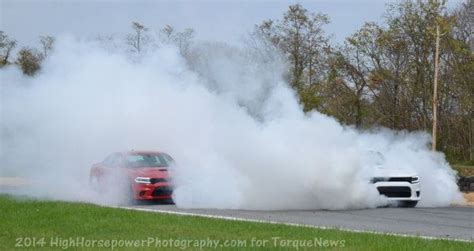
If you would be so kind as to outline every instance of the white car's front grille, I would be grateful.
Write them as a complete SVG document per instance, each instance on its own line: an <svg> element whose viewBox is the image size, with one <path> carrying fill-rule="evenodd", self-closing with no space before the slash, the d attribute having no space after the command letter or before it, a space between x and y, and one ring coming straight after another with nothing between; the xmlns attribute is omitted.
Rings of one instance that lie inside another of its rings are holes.
<svg viewBox="0 0 474 251"><path fill-rule="evenodd" d="M386 187L382 186L377 188L380 194L384 195L390 198L407 198L411 197L411 189L408 187L388 186Z"/></svg>

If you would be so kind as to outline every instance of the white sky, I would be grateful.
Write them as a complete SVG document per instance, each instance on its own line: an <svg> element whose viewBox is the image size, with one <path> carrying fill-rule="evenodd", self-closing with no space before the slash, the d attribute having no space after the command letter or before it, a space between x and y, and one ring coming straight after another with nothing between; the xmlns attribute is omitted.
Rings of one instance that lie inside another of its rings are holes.
<svg viewBox="0 0 474 251"><path fill-rule="evenodd" d="M329 15L331 22L326 28L327 33L333 35L335 41L340 41L360 27L365 21L380 21L385 10L386 4L394 1L386 0L317 0L309 1L281 0L265 1L261 0L253 1L248 0L180 1L153 1L73 0L0 0L0 29L19 41L21 45L35 45L38 41L38 35L51 35L55 36L66 33L73 34L82 37L95 37L100 34L104 35L129 32L131 21L138 21L153 29L159 29L167 23L179 29L188 27L196 29L196 39L203 40L224 41L230 43L239 43L243 35L252 30L253 26L264 20L280 18L290 4L300 3L311 12L319 12ZM451 0L448 6L455 6L461 0Z"/></svg>

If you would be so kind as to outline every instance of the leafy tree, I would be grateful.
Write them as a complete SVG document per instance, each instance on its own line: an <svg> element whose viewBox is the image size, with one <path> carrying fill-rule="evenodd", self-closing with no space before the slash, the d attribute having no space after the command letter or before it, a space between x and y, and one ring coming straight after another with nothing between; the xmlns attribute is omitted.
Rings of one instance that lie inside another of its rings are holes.
<svg viewBox="0 0 474 251"><path fill-rule="evenodd" d="M34 49L28 48L22 48L18 53L18 57L16 62L21 68L24 74L31 76L33 76L41 67L40 62L41 64L41 54Z"/></svg>
<svg viewBox="0 0 474 251"><path fill-rule="evenodd" d="M264 39L278 48L285 54L291 66L287 77L291 85L298 93L306 111L308 111L318 106L317 94L317 86L322 80L328 68L326 62L329 49L327 36L322 29L329 21L327 16L322 14L310 13L299 4L290 5L282 20L268 20L255 27L253 35Z"/></svg>
<svg viewBox="0 0 474 251"><path fill-rule="evenodd" d="M441 78L443 85L440 100L441 116L440 133L441 133L439 141L441 149L445 151L450 158L468 161L474 161L474 55L473 51L474 47L473 32L474 17L472 14L474 10L474 1L468 0L460 5L449 14L451 28L444 35L441 39L444 52L441 57L442 73Z"/></svg>
<svg viewBox="0 0 474 251"><path fill-rule="evenodd" d="M383 126L396 129L421 130L431 131L432 117L433 85L436 26L440 27L442 36L440 45L439 98L438 108L439 114L438 130L439 128L438 146L452 159L473 161L473 138L474 84L474 63L472 49L472 14L472 0L464 3L451 13L446 9L444 1L418 1L404 1L390 5L387 12L384 27L369 22L347 39L344 45L333 52L330 61L332 71L322 89L322 105L323 111L334 115L344 122L361 126Z"/></svg>

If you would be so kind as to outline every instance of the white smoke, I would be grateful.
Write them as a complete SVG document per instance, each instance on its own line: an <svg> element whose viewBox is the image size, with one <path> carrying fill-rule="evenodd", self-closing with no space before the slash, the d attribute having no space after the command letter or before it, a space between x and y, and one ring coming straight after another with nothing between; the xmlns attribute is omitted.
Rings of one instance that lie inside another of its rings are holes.
<svg viewBox="0 0 474 251"><path fill-rule="evenodd" d="M173 171L175 186L174 199L178 207L244 208L249 209L335 209L372 207L383 205L386 201L369 182L375 170L363 160L368 149L374 149L386 155L386 166L416 170L420 174L423 194L420 206L443 206L462 199L455 182L455 175L441 153L433 153L428 149L429 137L423 133L395 132L383 129L373 132L360 132L350 127L341 126L335 119L316 112L304 114L295 95L282 78L285 65L276 52L272 61L245 50L218 44L207 44L195 46L193 58L185 60L175 47L163 45L137 60L122 53L104 49L95 43L66 37L58 40L55 51L44 64L40 74L32 78L24 77L16 67L8 67L0 70L1 86L1 132L0 175L17 175L29 177L34 183L26 192L32 195L56 199L98 201L88 187L89 167L112 152L131 150L160 150L170 153L177 161L178 165Z"/></svg>

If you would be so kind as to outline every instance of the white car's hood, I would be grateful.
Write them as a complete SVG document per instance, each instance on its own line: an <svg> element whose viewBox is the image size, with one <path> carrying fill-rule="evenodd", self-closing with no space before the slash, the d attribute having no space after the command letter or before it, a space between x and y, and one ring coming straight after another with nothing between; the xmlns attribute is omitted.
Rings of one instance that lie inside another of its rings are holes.
<svg viewBox="0 0 474 251"><path fill-rule="evenodd" d="M407 169L394 169L386 168L383 166L376 166L375 169L374 173L374 177L412 177L417 176L417 173L415 171Z"/></svg>

